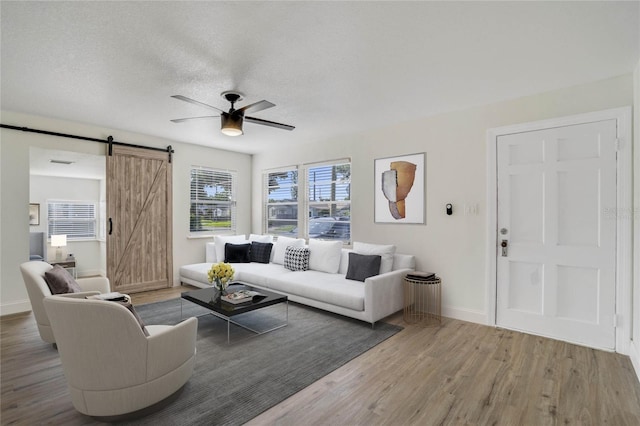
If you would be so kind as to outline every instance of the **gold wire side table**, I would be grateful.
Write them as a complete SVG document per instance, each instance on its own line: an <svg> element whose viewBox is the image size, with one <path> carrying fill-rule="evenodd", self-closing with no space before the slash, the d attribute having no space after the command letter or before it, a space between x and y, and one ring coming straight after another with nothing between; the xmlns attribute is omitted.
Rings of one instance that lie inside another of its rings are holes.
<svg viewBox="0 0 640 426"><path fill-rule="evenodd" d="M405 277L404 280L404 316L403 318L406 323L420 323L424 325L441 325L441 279L438 277L428 280L417 280Z"/></svg>

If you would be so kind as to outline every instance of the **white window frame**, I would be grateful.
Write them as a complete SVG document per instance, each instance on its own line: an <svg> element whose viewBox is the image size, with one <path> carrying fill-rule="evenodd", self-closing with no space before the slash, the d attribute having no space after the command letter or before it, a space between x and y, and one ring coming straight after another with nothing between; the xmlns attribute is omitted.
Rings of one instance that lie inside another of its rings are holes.
<svg viewBox="0 0 640 426"><path fill-rule="evenodd" d="M310 173L313 169L325 167L330 167L348 164L351 172L351 158L345 158L341 159L333 160L305 164L303 168L305 177L304 182L305 195L304 204L304 213L303 217L304 225L304 238L310 240L310 225L312 220L311 215L311 210L314 205L331 204L329 205L349 204L349 220L345 222L349 223L349 229L351 229L351 191L349 191L349 200L338 200L332 199L328 201L324 201L310 200L311 185L309 183L311 179ZM351 243L350 231L349 238L343 239L334 239L342 242L347 245ZM336 182L331 180L327 180L318 183L330 184ZM347 181L341 181L346 184L351 185L351 177ZM319 236L318 239L329 239Z"/></svg>
<svg viewBox="0 0 640 426"><path fill-rule="evenodd" d="M275 169L265 170L263 173L263 233L269 233L269 220L271 219L269 216L270 207L275 206L294 206L292 208L297 214L296 220L298 223L297 227L298 229L298 235L300 228L300 195L302 190L300 184L300 168L297 166L288 166ZM278 202L269 202L269 175L276 173L288 173L290 172L296 172L298 177L298 181L296 185L292 185L293 187L297 187L296 200L294 201ZM274 234L276 237L283 234ZM296 235L288 235L294 237Z"/></svg>
<svg viewBox="0 0 640 426"><path fill-rule="evenodd" d="M189 234L193 236L214 235L224 233L235 233L237 226L237 205L236 201L238 173L234 170L220 169L202 166L192 166L190 170L189 189L190 202L189 203ZM231 193L228 201L207 199L206 197L201 198L197 192L193 195L191 186L192 184L192 176L195 171L204 171L219 175L221 181L224 174L229 176L225 178L230 180L230 186L224 188ZM227 205L229 210L230 223L230 227L212 227L212 229L192 230L192 213L194 203L196 206L196 210L198 205Z"/></svg>
<svg viewBox="0 0 640 426"><path fill-rule="evenodd" d="M326 166L331 166L343 164L349 164L351 169L352 164L350 158L338 159L292 166L271 169L263 171L263 233L269 233L269 215L270 207L277 205L295 205L297 209L297 234L288 236L309 239L310 209L315 202L309 199L308 191L310 190L309 179L309 171L315 168ZM280 203L269 202L269 174L290 171L297 171L298 175L297 190L297 201ZM352 194L350 191L350 200L332 200L317 203L341 204L348 203L351 210ZM351 239L350 235L348 239L339 239L346 245L350 244ZM351 214L348 222L351 230ZM351 178L347 183L351 184ZM277 237L279 234L273 234Z"/></svg>
<svg viewBox="0 0 640 426"><path fill-rule="evenodd" d="M47 200L47 235L50 240L51 235L67 235L67 241L90 241L98 239L98 214L97 201L83 200ZM61 214L66 205L70 213L75 213L77 217L66 217ZM52 209L59 210L58 217L52 217ZM87 224L93 225L91 230L91 226L86 228ZM82 214L86 212L91 214Z"/></svg>

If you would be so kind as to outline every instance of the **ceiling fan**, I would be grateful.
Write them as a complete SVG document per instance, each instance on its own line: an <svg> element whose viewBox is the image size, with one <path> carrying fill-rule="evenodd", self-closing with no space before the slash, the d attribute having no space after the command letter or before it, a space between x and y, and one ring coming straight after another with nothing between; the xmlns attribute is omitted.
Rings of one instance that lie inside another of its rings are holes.
<svg viewBox="0 0 640 426"><path fill-rule="evenodd" d="M238 136L243 134L243 122L245 121L256 124L264 125L291 131L296 127L289 125L266 120L253 117L245 116L245 112L256 112L276 106L268 101L264 100L236 109L235 108L235 103L242 100L243 96L240 92L234 91L226 91L220 94L225 99L232 104L230 109L226 112L218 108L186 97L181 95L172 95L173 98L219 111L221 115L205 116L176 119L170 120L175 123L179 123L191 120L204 119L219 117L221 118L221 130L223 134L230 136Z"/></svg>

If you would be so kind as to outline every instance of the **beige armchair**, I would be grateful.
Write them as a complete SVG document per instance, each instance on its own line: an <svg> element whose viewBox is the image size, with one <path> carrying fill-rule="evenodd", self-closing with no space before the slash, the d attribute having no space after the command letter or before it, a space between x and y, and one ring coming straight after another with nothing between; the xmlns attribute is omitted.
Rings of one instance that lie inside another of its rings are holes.
<svg viewBox="0 0 640 426"><path fill-rule="evenodd" d="M30 261L20 265L23 280L25 284L41 338L46 342L51 343L56 343L50 324L49 320L43 306L43 298L52 294L44 278L45 272L53 268L51 265L43 261ZM84 292L76 293L68 293L65 297L85 298L86 296L110 292L110 287L109 280L105 277L78 278L77 282Z"/></svg>
<svg viewBox="0 0 640 426"><path fill-rule="evenodd" d="M94 416L117 416L134 412L161 401L180 389L191 377L195 363L197 318L189 318L175 326L146 325L149 336L145 336L140 325L133 314L126 308L118 303L98 300L79 299L49 295L44 301L44 306L53 327L64 372L70 391L74 407L83 414Z"/></svg>

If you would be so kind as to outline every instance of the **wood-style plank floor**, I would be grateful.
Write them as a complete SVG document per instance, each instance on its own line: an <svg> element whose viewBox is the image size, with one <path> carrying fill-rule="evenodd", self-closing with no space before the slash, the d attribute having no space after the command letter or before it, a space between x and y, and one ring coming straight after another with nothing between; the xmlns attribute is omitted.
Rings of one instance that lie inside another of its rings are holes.
<svg viewBox="0 0 640 426"><path fill-rule="evenodd" d="M543 338L446 318L440 328L404 324L399 313L390 317L386 321L404 325L406 329L252 420L248 425L553 425L557 424L586 425L640 425L640 385L628 357ZM57 353L52 346L40 340L32 314L19 314L1 319L1 425L62 424L66 425L97 424L92 418L79 414L72 407ZM179 296L184 287L132 295L135 304L149 303Z"/></svg>

